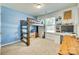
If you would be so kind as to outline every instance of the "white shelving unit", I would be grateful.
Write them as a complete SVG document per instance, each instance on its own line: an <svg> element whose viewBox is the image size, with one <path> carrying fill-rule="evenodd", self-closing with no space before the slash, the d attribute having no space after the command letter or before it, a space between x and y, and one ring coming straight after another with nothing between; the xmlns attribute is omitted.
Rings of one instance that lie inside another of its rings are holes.
<svg viewBox="0 0 79 59"><path fill-rule="evenodd" d="M62 22L61 19L57 19L56 22L56 32L61 32L61 26Z"/></svg>

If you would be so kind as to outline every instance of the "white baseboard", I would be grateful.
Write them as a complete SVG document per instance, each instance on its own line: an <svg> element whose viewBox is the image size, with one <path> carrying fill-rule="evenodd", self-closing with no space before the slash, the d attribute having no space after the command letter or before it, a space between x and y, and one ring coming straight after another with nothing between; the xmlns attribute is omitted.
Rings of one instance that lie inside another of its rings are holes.
<svg viewBox="0 0 79 59"><path fill-rule="evenodd" d="M19 42L21 40L18 40L16 41L5 44L1 45L0 47L12 44Z"/></svg>

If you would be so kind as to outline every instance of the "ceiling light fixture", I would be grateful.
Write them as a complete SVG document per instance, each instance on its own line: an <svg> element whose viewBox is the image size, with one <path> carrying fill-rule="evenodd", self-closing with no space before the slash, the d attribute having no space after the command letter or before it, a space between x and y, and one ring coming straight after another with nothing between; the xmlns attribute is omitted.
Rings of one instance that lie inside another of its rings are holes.
<svg viewBox="0 0 79 59"><path fill-rule="evenodd" d="M42 6L39 4L38 3L37 8L41 8Z"/></svg>
<svg viewBox="0 0 79 59"><path fill-rule="evenodd" d="M42 6L42 4L36 3L34 4L36 8L40 9Z"/></svg>

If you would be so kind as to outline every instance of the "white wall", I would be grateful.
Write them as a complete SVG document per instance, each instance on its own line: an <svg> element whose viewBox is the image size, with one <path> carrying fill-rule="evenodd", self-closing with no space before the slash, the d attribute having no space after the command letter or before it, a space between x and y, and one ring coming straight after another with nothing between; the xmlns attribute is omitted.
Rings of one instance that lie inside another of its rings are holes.
<svg viewBox="0 0 79 59"><path fill-rule="evenodd" d="M74 32L77 32L77 27L76 26L78 23L78 7L76 6L68 8L52 13L47 15L42 16L38 16L38 19L43 18L54 17L58 18L57 17L61 16L62 17L62 21L63 25L65 23L73 23L75 25L74 30L75 28ZM64 12L68 10L72 10L72 19L68 20L68 21L63 19L64 13Z"/></svg>
<svg viewBox="0 0 79 59"><path fill-rule="evenodd" d="M64 23L68 22L67 23L69 22L70 24L71 22L75 24L77 24L78 18L78 14L77 16L78 12L77 6L74 7L72 7L58 11L47 15L42 16L38 16L38 18L43 18L52 17L56 17L57 18L59 16L63 17L62 18L62 22ZM64 12L68 10L72 10L72 19L68 21L67 21L63 19L64 13ZM74 21L74 19L75 19L75 20Z"/></svg>
<svg viewBox="0 0 79 59"><path fill-rule="evenodd" d="M79 3L78 6L78 21L77 30L77 34L79 38Z"/></svg>

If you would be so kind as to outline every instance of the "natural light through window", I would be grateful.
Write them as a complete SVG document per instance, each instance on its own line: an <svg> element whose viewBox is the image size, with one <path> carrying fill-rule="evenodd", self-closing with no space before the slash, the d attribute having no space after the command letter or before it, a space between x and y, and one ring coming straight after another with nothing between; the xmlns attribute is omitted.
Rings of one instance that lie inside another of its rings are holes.
<svg viewBox="0 0 79 59"><path fill-rule="evenodd" d="M54 33L55 31L55 17L51 17L53 18L48 18L45 20L46 30L44 31Z"/></svg>

